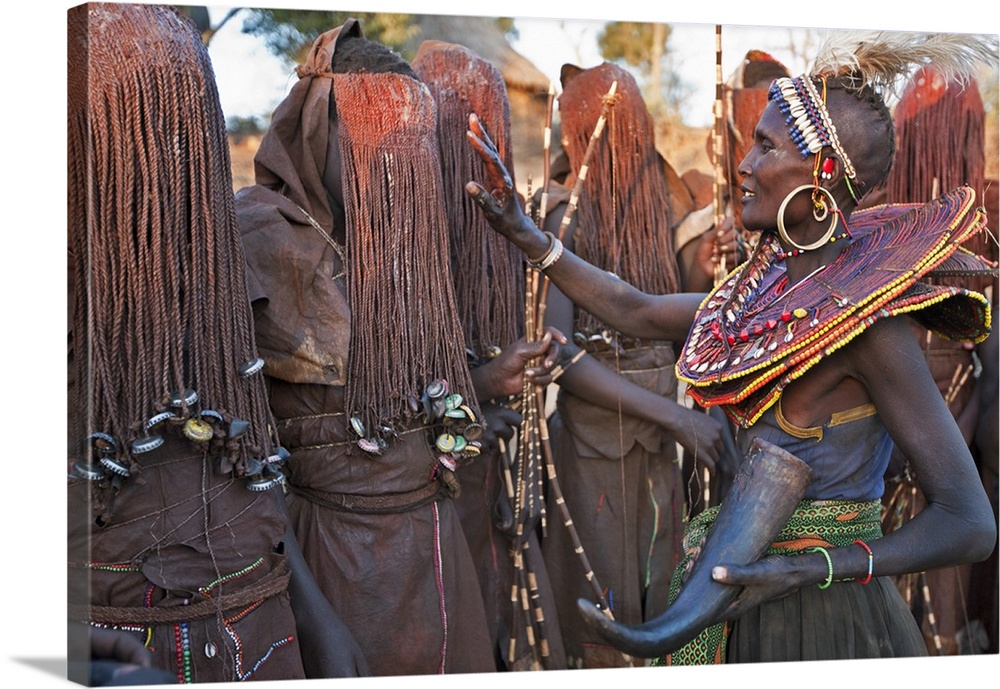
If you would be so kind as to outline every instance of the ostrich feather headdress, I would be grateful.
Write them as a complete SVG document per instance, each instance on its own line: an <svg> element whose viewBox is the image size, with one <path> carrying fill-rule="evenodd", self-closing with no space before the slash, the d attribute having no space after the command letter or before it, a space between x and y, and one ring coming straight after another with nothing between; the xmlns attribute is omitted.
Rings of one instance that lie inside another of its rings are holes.
<svg viewBox="0 0 1000 689"><path fill-rule="evenodd" d="M777 103L785 115L789 133L804 158L810 155L818 155L823 148L832 147L844 165L845 181L856 203L860 198L855 189L856 171L837 134L837 130L826 104L827 84L835 82L839 87L858 92L867 88L880 100L916 68L932 63L946 79L964 86L973 78L975 68L997 60L997 36L980 34L950 34L874 31L843 31L831 33L821 46L810 73L791 78L780 78L774 81L769 92L769 98Z"/></svg>
<svg viewBox="0 0 1000 689"><path fill-rule="evenodd" d="M868 86L880 94L894 92L904 78L920 67L930 64L948 81L954 81L964 86L969 83L977 69L984 64L996 63L998 56L998 39L996 35L974 34L873 31L831 32L821 46L811 71L812 76L838 76L844 78L847 87L859 89Z"/></svg>

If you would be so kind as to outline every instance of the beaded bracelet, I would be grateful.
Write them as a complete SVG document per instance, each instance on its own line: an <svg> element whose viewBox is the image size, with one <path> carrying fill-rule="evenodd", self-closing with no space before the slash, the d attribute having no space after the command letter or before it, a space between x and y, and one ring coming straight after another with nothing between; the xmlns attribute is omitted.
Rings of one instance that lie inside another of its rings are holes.
<svg viewBox="0 0 1000 689"><path fill-rule="evenodd" d="M825 548L817 546L808 550L808 552L819 552L823 554L827 562L828 570L828 574L825 582L817 585L821 589L825 589L829 587L833 580L833 566L832 561L828 552Z"/></svg>
<svg viewBox="0 0 1000 689"><path fill-rule="evenodd" d="M539 270L543 271L550 267L561 257L564 248L562 242L550 232L544 232L551 239L548 247L542 256L538 260L527 259L527 263L531 266Z"/></svg>
<svg viewBox="0 0 1000 689"><path fill-rule="evenodd" d="M868 570L866 578L856 578L856 580L859 584L866 585L871 581L873 574L873 553L870 547L866 543L861 540L855 540L853 543L861 546L868 552Z"/></svg>

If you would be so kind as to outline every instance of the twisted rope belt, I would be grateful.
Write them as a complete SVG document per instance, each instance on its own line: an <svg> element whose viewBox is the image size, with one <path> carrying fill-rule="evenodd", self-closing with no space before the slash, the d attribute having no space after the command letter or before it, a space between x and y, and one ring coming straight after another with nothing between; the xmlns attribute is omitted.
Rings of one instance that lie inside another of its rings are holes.
<svg viewBox="0 0 1000 689"><path fill-rule="evenodd" d="M212 618L224 611L245 607L280 594L287 589L290 578L287 562L281 560L272 571L253 584L236 592L188 605L146 608L69 604L68 609L68 619L84 622L112 625L131 625L152 626Z"/></svg>

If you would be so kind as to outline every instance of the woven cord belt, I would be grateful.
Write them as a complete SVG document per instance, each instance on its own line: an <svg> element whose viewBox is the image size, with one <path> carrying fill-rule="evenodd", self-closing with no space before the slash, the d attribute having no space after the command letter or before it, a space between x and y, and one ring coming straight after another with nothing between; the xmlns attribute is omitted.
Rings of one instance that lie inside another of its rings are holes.
<svg viewBox="0 0 1000 689"><path fill-rule="evenodd" d="M290 492L313 503L339 511L364 514L378 514L401 513L435 502L451 494L448 488L442 483L436 480L409 492L368 495L336 493L289 485Z"/></svg>
<svg viewBox="0 0 1000 689"><path fill-rule="evenodd" d="M215 617L221 612L245 607L280 594L287 590L290 577L287 562L282 560L274 569L254 584L230 594L224 594L214 599L204 600L194 604L165 607L142 608L69 604L68 609L69 620L112 625L123 625L127 624L147 626L184 622Z"/></svg>
<svg viewBox="0 0 1000 689"><path fill-rule="evenodd" d="M877 500L864 502L846 501L802 501L765 554L793 555L812 547L842 547L850 544L856 539L871 541L881 537L881 502ZM664 657L654 659L652 665L692 665L725 663L728 623L718 623L704 630L694 639L680 649ZM704 511L690 521L685 531L683 544L684 554L671 579L669 599L673 604L686 577L711 530L720 508L717 506Z"/></svg>

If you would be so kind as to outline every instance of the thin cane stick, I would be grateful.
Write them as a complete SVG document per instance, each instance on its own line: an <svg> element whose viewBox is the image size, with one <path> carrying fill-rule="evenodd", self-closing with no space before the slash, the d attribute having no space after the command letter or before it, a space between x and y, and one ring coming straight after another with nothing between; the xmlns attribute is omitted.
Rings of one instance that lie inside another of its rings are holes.
<svg viewBox="0 0 1000 689"><path fill-rule="evenodd" d="M617 81L613 81L607 93L602 99L602 109L588 142L581 165L558 229L557 236L560 241L564 238L566 230L576 212L578 201L583 188L596 145L602 134L616 99ZM537 339L543 337L544 321L549 284L548 279L543 276L541 282L538 308Z"/></svg>
<svg viewBox="0 0 1000 689"><path fill-rule="evenodd" d="M508 454L506 444L502 438L498 438L498 447L502 461L504 483L509 503L516 520L515 493L511 470L512 459ZM518 594L517 589L517 582L516 578L512 581L510 598L512 606L511 633L508 646L508 663L513 664L516 658L516 627L513 623L516 619ZM516 542L513 551L515 571L519 564L519 555Z"/></svg>
<svg viewBox="0 0 1000 689"><path fill-rule="evenodd" d="M957 383L953 382L946 394L945 397L946 404L951 405L970 375L974 367L972 364L968 364Z"/></svg>
<svg viewBox="0 0 1000 689"><path fill-rule="evenodd" d="M547 212L550 183L550 166L551 144L555 89L554 81L550 81L546 112L543 146L543 175L542 192L540 201L538 226L543 227Z"/></svg>
<svg viewBox="0 0 1000 689"><path fill-rule="evenodd" d="M555 89L554 82L550 80L546 112L543 146L543 176L542 191L537 224L540 228L544 228L548 209L548 199L551 182L550 162L551 150L552 121L553 117ZM544 323L544 317L538 313L538 305L535 301L527 302L531 308L527 322L526 333L529 341L540 339L543 335ZM527 276L536 291L539 285L540 271L529 267Z"/></svg>
<svg viewBox="0 0 1000 689"><path fill-rule="evenodd" d="M540 425L540 431L543 457L545 461L549 484L559 508L574 549L584 569L585 577L592 587L600 609L607 618L614 620L614 616L609 604L598 579L585 552L563 496L552 457L552 452L548 434L547 424L543 418ZM630 664L632 660L628 654L622 653L623 658ZM543 389L538 388L535 393L541 398Z"/></svg>
<svg viewBox="0 0 1000 689"><path fill-rule="evenodd" d="M523 510L524 493L521 492L519 501L515 502L516 493L511 473L511 459L507 452L506 444L498 438L498 444L502 458L505 488L509 500L514 508L515 522L517 529L513 545L511 550L515 569L515 577L511 585L510 601L511 605L511 634L508 645L508 662L513 666L516 660L517 640L517 626L518 612L522 613L528 647L531 652L533 669L541 669L538 649L536 645L531 615L528 606L527 592L529 587L527 574L525 570L523 551L525 544L523 536L523 521L519 518Z"/></svg>
<svg viewBox="0 0 1000 689"><path fill-rule="evenodd" d="M526 564L526 558L524 552L527 547L523 532L523 527L519 524L518 533L518 544L515 551L515 555L517 562L518 590L522 616L527 642L532 658L532 669L537 670L541 669L540 653L534 632L533 619L531 612L530 589Z"/></svg>
<svg viewBox="0 0 1000 689"><path fill-rule="evenodd" d="M713 182L713 201L716 231L718 232L724 220L723 190L725 183L723 165L723 96L722 61L722 26L717 24L715 29L716 45L716 93L714 105L713 154L714 177ZM717 259L714 278L715 285L719 285L724 279L727 273L725 253L718 250L716 245Z"/></svg>
<svg viewBox="0 0 1000 689"><path fill-rule="evenodd" d="M545 620L535 574L530 565L527 553L531 544L524 531L525 520L530 518L534 513L535 494L529 492L529 484L538 482L531 477L540 473L533 467L537 466L538 444L533 438L528 440L522 448L522 458L527 458L525 471L519 474L519 486L515 490L510 474L509 467L505 468L505 480L509 496L520 495L516 515L517 528L513 553L518 582L512 587L511 601L516 614L518 601L523 614L528 645L532 652L533 669L542 669L542 660L549 657L549 647L545 632ZM534 419L538 409L531 398L526 398L526 406L530 418ZM515 658L513 639L508 651L512 664ZM544 502L538 497L538 503L544 511ZM528 426L537 427L537 421L532 421ZM530 498L531 504L524 504ZM533 626L537 626L537 635Z"/></svg>
<svg viewBox="0 0 1000 689"><path fill-rule="evenodd" d="M519 601L526 636L527 644L532 657L532 669L541 669L539 653L535 638L529 598L529 588L525 563L524 551L525 545L523 529L523 523L519 523L514 553L517 578L517 590L511 601L516 605ZM511 664L516 660L511 654ZM512 629L514 627L512 619Z"/></svg>
<svg viewBox="0 0 1000 689"><path fill-rule="evenodd" d="M531 565L527 553L530 548L530 541L525 541L522 552L525 558L526 570L528 577L528 587L532 609L534 613L534 622L538 629L538 635L539 651L542 659L549 659L550 652L546 632L546 623L536 574Z"/></svg>
<svg viewBox="0 0 1000 689"><path fill-rule="evenodd" d="M930 593L926 578L925 572L919 572L919 584L921 588L924 602L926 609L926 616L930 626L936 650L938 655L943 655L943 651L942 644L937 625L936 618L934 614Z"/></svg>
<svg viewBox="0 0 1000 689"><path fill-rule="evenodd" d="M714 123L712 139L712 161L714 170L713 183L713 203L715 227L718 234L724 220L724 207L723 192L726 182L723 164L723 128L724 124L723 111L724 90L722 72L722 26L717 24L715 28L716 52L715 74L716 80L716 89L714 105ZM725 252L720 250L716 241L713 251L715 260L714 283L717 287L725 279L727 272ZM711 497L711 475L706 465L702 470L703 509L709 509Z"/></svg>

